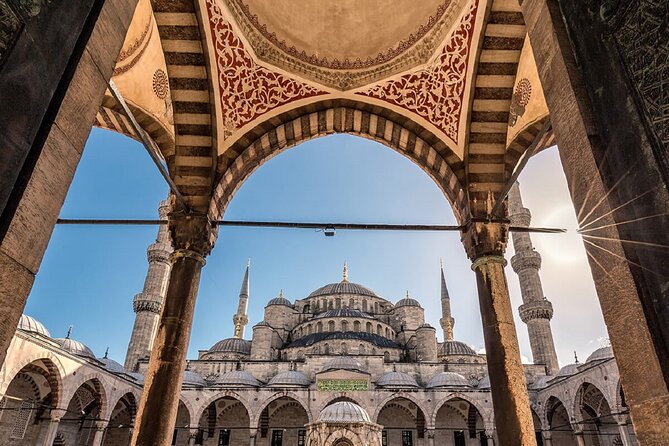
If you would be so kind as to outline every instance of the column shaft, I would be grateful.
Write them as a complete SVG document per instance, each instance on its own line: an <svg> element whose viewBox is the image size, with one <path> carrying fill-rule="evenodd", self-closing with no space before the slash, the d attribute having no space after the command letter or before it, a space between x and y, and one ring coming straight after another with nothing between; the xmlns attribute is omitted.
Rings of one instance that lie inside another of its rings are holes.
<svg viewBox="0 0 669 446"><path fill-rule="evenodd" d="M187 351L200 275L204 260L200 254L186 250L175 250L170 281L150 361L132 440L132 446L167 446L171 445L176 418Z"/></svg>
<svg viewBox="0 0 669 446"><path fill-rule="evenodd" d="M624 446L632 446L632 442L627 425L628 424L619 424L618 427L619 427L620 437Z"/></svg>
<svg viewBox="0 0 669 446"><path fill-rule="evenodd" d="M52 446L56 436L59 424L60 419L50 419L48 425L46 434L43 445L46 446Z"/></svg>
<svg viewBox="0 0 669 446"><path fill-rule="evenodd" d="M577 441L577 445L580 446L586 446L586 444L582 432L578 432L574 434Z"/></svg>
<svg viewBox="0 0 669 446"><path fill-rule="evenodd" d="M501 446L535 446L536 442L525 377L522 365L506 278L504 272L504 258L500 256L483 256L476 260L473 267L476 275L488 366L498 439Z"/></svg>
<svg viewBox="0 0 669 446"><path fill-rule="evenodd" d="M487 436L486 440L487 444L487 446L494 446L494 440L493 436Z"/></svg>

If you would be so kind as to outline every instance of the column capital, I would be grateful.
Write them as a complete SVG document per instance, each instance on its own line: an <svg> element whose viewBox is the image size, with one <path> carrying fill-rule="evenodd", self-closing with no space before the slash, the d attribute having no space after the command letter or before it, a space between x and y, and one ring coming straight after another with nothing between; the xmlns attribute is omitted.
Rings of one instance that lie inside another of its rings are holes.
<svg viewBox="0 0 669 446"><path fill-rule="evenodd" d="M552 439L552 433L548 430L542 430L542 436L545 440L549 440Z"/></svg>
<svg viewBox="0 0 669 446"><path fill-rule="evenodd" d="M210 219L206 214L193 212L186 214L183 210L169 213L169 228L173 244L174 250L172 254L172 259L183 257L195 258L202 261L210 252L213 246L214 236L213 226Z"/></svg>
<svg viewBox="0 0 669 446"><path fill-rule="evenodd" d="M467 224L461 238L468 256L474 262L481 257L503 257L508 239L509 225L508 221L497 221L493 222L483 221L474 221Z"/></svg>
<svg viewBox="0 0 669 446"><path fill-rule="evenodd" d="M430 429L427 429L426 431L426 435L428 439L434 439L435 437L436 432L434 428Z"/></svg>
<svg viewBox="0 0 669 446"><path fill-rule="evenodd" d="M51 409L49 413L50 421L56 423L60 422L60 419L64 417L67 412L65 409L61 409L53 408L55 409Z"/></svg>
<svg viewBox="0 0 669 446"><path fill-rule="evenodd" d="M188 438L190 439L196 439L199 433L199 429L197 428L190 428L189 431Z"/></svg>

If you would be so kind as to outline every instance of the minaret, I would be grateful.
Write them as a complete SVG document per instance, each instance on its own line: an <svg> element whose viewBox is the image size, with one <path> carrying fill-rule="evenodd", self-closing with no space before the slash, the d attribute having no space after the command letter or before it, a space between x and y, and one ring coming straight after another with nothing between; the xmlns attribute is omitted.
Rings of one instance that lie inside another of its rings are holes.
<svg viewBox="0 0 669 446"><path fill-rule="evenodd" d="M445 279L443 268L443 260L441 263L441 294L442 316L440 320L440 324L442 328L445 341L453 340L453 330L455 323L455 319L452 317L450 303L450 298Z"/></svg>
<svg viewBox="0 0 669 446"><path fill-rule="evenodd" d="M239 300L237 312L233 317L234 329L234 337L236 338L243 339L245 328L248 323L247 309L249 293L249 282L250 260L249 258L239 295Z"/></svg>
<svg viewBox="0 0 669 446"><path fill-rule="evenodd" d="M548 373L552 375L558 373L559 367L550 324L553 313L553 306L544 296L539 271L541 264L541 255L534 250L529 233L525 232L512 232L515 254L510 261L513 269L519 277L523 303L519 308L520 319L527 324L534 364L545 364ZM511 188L508 197L509 216L512 226L529 227L531 219L531 212L523 206L518 181Z"/></svg>
<svg viewBox="0 0 669 446"><path fill-rule="evenodd" d="M139 360L150 356L162 306L168 285L171 269L170 256L172 252L172 248L169 231L167 225L161 225L155 242L148 247L147 254L149 265L144 285L143 291L135 296L133 302L133 308L136 315L133 329L125 360L125 368L136 372ZM169 201L165 200L160 203L158 211L161 220L166 220L170 211Z"/></svg>

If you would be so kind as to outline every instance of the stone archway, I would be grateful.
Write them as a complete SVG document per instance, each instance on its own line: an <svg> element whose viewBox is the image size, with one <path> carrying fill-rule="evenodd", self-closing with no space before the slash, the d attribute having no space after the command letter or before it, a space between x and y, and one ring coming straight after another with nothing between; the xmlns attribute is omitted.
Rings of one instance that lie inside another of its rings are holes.
<svg viewBox="0 0 669 446"><path fill-rule="evenodd" d="M552 396L545 402L546 418L552 441L553 446L570 446L576 444L576 440L571 422L571 418L564 403L555 396Z"/></svg>
<svg viewBox="0 0 669 446"><path fill-rule="evenodd" d="M385 402L379 411L376 417L376 423L383 427L383 437L388 444L418 444L425 438L426 426L426 419L424 410L416 403L407 398L401 397L397 397Z"/></svg>
<svg viewBox="0 0 669 446"><path fill-rule="evenodd" d="M436 444L464 444L468 446L478 446L481 442L481 435L485 435L485 421L482 414L476 406L469 401L457 397L446 400L437 407L434 417L435 441Z"/></svg>
<svg viewBox="0 0 669 446"><path fill-rule="evenodd" d="M199 419L197 436L200 441L195 442L203 446L232 445L248 445L250 441L250 415L246 407L242 401L230 396L221 396L208 404Z"/></svg>
<svg viewBox="0 0 669 446"><path fill-rule="evenodd" d="M62 417L58 426L58 433L64 438L65 444L88 445L92 445L95 439L97 428L97 422L101 417L105 410L106 398L101 382L96 378L91 378L80 384L72 394L66 408L64 416Z"/></svg>
<svg viewBox="0 0 669 446"><path fill-rule="evenodd" d="M307 424L309 424L309 414L301 402L289 396L283 396L274 399L265 405L260 414L257 427L258 433L256 440L256 446L268 446L274 444L304 444L306 440L307 430Z"/></svg>
<svg viewBox="0 0 669 446"><path fill-rule="evenodd" d="M591 383L585 382L578 389L574 402L575 406L573 412L588 446L605 446L609 444L609 440L615 438L619 435L618 423L613 414L609 402L602 391L598 387Z"/></svg>
<svg viewBox="0 0 669 446"><path fill-rule="evenodd" d="M134 393L129 392L120 397L112 409L106 429L103 441L101 446L109 446L129 444L131 438L135 417L137 410L138 401Z"/></svg>

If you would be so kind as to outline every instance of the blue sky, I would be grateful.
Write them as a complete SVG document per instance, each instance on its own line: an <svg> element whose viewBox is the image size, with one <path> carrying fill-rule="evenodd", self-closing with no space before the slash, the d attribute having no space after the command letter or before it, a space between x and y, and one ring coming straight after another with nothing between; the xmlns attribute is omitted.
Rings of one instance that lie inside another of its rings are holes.
<svg viewBox="0 0 669 446"><path fill-rule="evenodd" d="M455 335L478 349L483 346L475 280L457 233L366 232L340 231L332 238L311 230L224 228L219 231L219 238L203 272L189 352L191 358L232 333L232 319L247 257L252 259L248 338L252 335L251 326L262 319L264 304L282 289L288 299L302 298L323 284L340 281L343 261L348 260L350 280L367 286L394 303L408 291L425 306L427 322L439 327L439 259L443 258L456 323ZM345 134L309 141L270 160L250 177L233 199L224 218L234 220L334 221L386 223L455 224L453 214L444 196L428 176L409 160L377 143ZM56 338L64 336L70 324L74 325L73 337L87 344L100 357L109 346L110 357L123 362L133 323L132 296L141 291L147 267L146 248L154 240L157 228L138 226L56 226L25 311L41 320ZM534 156L520 180L526 206L533 211L535 225L569 227L570 235L534 235L535 245L544 258L542 273L545 293L555 306L553 329L561 363L571 362L575 349L582 359L605 342L606 334L580 238L574 233L575 221L556 149ZM167 187L141 146L127 137L94 128L61 213L63 218L155 218L158 202L167 195ZM509 266L507 270L514 309L521 303L517 278ZM523 355L531 356L525 325L516 320Z"/></svg>

